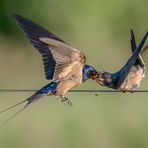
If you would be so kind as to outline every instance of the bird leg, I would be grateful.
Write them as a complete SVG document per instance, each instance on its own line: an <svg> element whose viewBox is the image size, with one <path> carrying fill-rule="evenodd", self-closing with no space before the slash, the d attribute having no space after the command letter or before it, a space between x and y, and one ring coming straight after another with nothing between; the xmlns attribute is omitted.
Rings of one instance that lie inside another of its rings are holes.
<svg viewBox="0 0 148 148"><path fill-rule="evenodd" d="M64 96L59 96L61 97L61 101L62 103L65 102L63 103L67 102L68 105L73 106L71 101L66 97Z"/></svg>

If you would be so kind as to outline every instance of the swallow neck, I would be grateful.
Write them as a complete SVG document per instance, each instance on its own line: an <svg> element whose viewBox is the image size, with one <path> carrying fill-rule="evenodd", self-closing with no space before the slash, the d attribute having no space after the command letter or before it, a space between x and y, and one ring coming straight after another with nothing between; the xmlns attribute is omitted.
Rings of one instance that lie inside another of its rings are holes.
<svg viewBox="0 0 148 148"><path fill-rule="evenodd" d="M102 81L103 85L110 88L115 89L115 83L113 74L106 72L102 72L101 77L102 75Z"/></svg>
<svg viewBox="0 0 148 148"><path fill-rule="evenodd" d="M82 72L82 81L84 82L89 79L90 79L91 76L96 74L97 72L92 66L88 65L84 65Z"/></svg>

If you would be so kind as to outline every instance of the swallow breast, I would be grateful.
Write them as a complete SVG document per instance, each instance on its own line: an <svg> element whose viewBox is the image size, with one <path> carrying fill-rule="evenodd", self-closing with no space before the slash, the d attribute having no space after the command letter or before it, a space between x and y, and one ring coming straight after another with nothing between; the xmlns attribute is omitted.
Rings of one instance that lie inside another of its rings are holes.
<svg viewBox="0 0 148 148"><path fill-rule="evenodd" d="M73 88L80 85L81 83L82 85L82 67L83 67L81 63L78 63L80 64L75 67L73 67L72 72L70 75L62 79L61 80L57 87L56 94L57 95L63 95L68 91Z"/></svg>
<svg viewBox="0 0 148 148"><path fill-rule="evenodd" d="M130 71L127 77L124 82L123 82L119 88L119 90L125 91L127 90L131 90L131 91L135 89L140 86L140 83L145 74L145 68L141 67L138 65L134 66L133 66Z"/></svg>

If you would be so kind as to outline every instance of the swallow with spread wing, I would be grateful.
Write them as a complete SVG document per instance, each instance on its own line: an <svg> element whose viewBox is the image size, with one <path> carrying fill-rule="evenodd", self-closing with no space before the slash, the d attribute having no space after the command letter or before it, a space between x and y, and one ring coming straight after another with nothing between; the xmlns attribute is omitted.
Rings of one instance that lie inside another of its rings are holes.
<svg viewBox="0 0 148 148"><path fill-rule="evenodd" d="M48 95L53 95L58 96L60 97L62 102L63 102L67 101L69 105L72 105L71 101L66 97L65 98L65 93L69 91L71 89L77 86L78 86L84 82L88 79L95 79L93 78L99 75L98 73L92 66L85 64L86 62L85 56L82 52L66 43L62 40L57 37L52 33L48 31L42 27L31 21L21 16L14 14L13 16L16 21L21 28L25 33L27 37L31 43L39 52L41 54L44 66L45 74L47 80L52 80L51 83L50 83L39 90L34 94L30 97L21 102L18 103L6 109L1 111L0 113L4 112L22 103L27 102L25 106L13 116L8 120L10 120L27 107L33 102L37 101L39 99L43 96Z"/></svg>
<svg viewBox="0 0 148 148"><path fill-rule="evenodd" d="M101 77L99 78L97 77L97 81L100 85L108 87L114 89L120 90L124 92L127 91L131 91L131 92L139 86L141 81L144 76L145 72L145 64L140 54L145 51L148 47L147 45L145 48L142 48L145 42L148 35L148 33L147 31L145 35L137 47L134 34L132 30L131 31L131 45L132 53L133 53L124 66L117 72L112 74L108 72L102 71L104 72L99 72L99 73ZM98 81L98 79L99 79L101 80Z"/></svg>

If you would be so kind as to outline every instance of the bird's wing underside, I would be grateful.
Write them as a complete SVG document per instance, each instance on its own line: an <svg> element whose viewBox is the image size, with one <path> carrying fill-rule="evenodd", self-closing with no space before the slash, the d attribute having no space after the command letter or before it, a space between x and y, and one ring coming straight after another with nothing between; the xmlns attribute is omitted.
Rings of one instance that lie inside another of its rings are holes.
<svg viewBox="0 0 148 148"><path fill-rule="evenodd" d="M21 16L15 14L13 15L15 19L25 33L28 38L35 48L39 51L42 56L43 61L44 65L45 73L47 79L59 79L64 77L70 74L73 67L74 66L80 65L80 63L82 63L82 67L85 62L85 55L81 52L75 48L67 44L62 40L57 37L52 33L35 23Z"/></svg>

